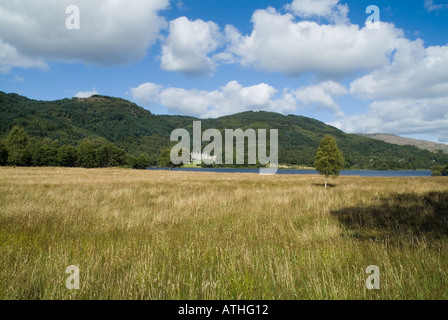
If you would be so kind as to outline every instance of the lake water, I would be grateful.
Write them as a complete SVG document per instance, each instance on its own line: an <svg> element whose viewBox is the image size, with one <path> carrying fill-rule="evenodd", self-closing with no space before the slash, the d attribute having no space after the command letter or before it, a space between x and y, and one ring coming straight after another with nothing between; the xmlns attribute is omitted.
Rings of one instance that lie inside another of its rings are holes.
<svg viewBox="0 0 448 320"><path fill-rule="evenodd" d="M386 171L378 170L342 170L340 174L343 176L350 176L373 177L431 177L431 170L390 170ZM172 171L200 172L230 173L259 173L259 169L251 169L229 168L176 168ZM279 169L276 174L318 174L318 172L314 170L286 169ZM167 170L164 168L148 168L148 170Z"/></svg>

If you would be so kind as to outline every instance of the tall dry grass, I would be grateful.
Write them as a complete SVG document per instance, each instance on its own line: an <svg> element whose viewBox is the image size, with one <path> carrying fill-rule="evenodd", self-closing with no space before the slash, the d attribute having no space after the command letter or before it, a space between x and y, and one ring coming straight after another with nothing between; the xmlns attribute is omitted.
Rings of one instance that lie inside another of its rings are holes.
<svg viewBox="0 0 448 320"><path fill-rule="evenodd" d="M0 299L444 299L448 298L447 214L444 204L448 190L448 182L442 178L375 178L341 177L326 191L322 186L322 177L316 176L193 173L162 171L137 171L120 169L0 168ZM367 290L365 268L370 265L378 265L381 273L381 290ZM68 290L65 285L68 275L64 272L69 264L80 267L80 290Z"/></svg>

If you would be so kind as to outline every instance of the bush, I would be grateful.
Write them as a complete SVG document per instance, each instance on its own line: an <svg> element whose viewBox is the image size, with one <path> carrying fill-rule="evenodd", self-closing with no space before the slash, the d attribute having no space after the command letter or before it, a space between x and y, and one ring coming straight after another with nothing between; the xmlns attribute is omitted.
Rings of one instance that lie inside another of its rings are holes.
<svg viewBox="0 0 448 320"><path fill-rule="evenodd" d="M430 174L433 176L439 176L446 175L446 171L444 170L447 169L442 166L435 166L431 168L432 173Z"/></svg>

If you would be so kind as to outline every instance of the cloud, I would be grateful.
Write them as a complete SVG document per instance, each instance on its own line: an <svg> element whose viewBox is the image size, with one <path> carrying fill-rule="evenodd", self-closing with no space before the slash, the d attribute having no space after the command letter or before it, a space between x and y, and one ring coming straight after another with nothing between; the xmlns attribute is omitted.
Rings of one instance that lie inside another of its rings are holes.
<svg viewBox="0 0 448 320"><path fill-rule="evenodd" d="M17 75L16 76L15 74L14 79L13 81L17 83L24 83L25 81L25 79Z"/></svg>
<svg viewBox="0 0 448 320"><path fill-rule="evenodd" d="M438 137L441 142L448 142L448 110L445 105L448 105L448 98L423 99L418 100L408 99L398 99L394 100L373 102L365 114L361 115L346 117L330 124L348 132L356 133L360 132L365 133L373 133L384 132L404 135L415 134L430 134Z"/></svg>
<svg viewBox="0 0 448 320"><path fill-rule="evenodd" d="M162 105L166 107L170 112L202 117L203 118L216 117L251 110L263 110L283 113L296 111L297 103L292 93L285 89L280 95L275 88L264 83L248 87L244 87L236 81L232 81L215 91L195 90L188 90L181 88L175 88L171 87L162 89L160 86L152 83L147 83L135 88L131 88L132 97L134 101L143 105L147 105L148 96L153 96L152 101L156 100ZM159 90L157 99L156 99L154 87Z"/></svg>
<svg viewBox="0 0 448 320"><path fill-rule="evenodd" d="M105 66L127 64L143 59L146 55L147 48L158 38L159 32L166 24L165 19L158 15L159 11L169 6L169 0L107 0L99 1L77 0L17 0L13 1L1 1L0 6L0 50L7 53L8 61L0 61L0 68L4 71L16 67L45 68L48 61L58 60L69 62L80 61L85 63ZM80 30L67 30L66 25L66 20L69 16L66 12L67 5L77 5L80 10Z"/></svg>
<svg viewBox="0 0 448 320"><path fill-rule="evenodd" d="M35 68L45 70L49 67L44 60L40 58L36 58L25 56L19 53L16 48L8 44L3 42L0 37L0 73L8 73L13 67L28 68Z"/></svg>
<svg viewBox="0 0 448 320"><path fill-rule="evenodd" d="M97 95L98 93L95 88L93 89L92 90L92 91L79 92L73 97L80 98L88 98L94 95Z"/></svg>
<svg viewBox="0 0 448 320"><path fill-rule="evenodd" d="M424 4L425 10L426 8L428 12L437 11L443 10L448 8L448 4L434 4L434 0L425 0L425 6Z"/></svg>
<svg viewBox="0 0 448 320"><path fill-rule="evenodd" d="M216 50L221 44L223 37L219 30L219 26L213 22L206 22L200 19L192 21L185 17L181 17L170 22L169 34L162 48L161 66L164 70L181 72L188 75L197 75L212 74L215 69L215 64L208 55Z"/></svg>
<svg viewBox="0 0 448 320"><path fill-rule="evenodd" d="M352 94L373 99L397 99L412 98L417 99L439 97L448 97L448 46L432 46L425 48L421 40L412 41L403 40L397 47L392 63L384 67L362 77L352 82L350 90Z"/></svg>
<svg viewBox="0 0 448 320"><path fill-rule="evenodd" d="M361 132L370 133L385 132L404 135L415 134L424 134L436 136L442 142L448 142L448 46L430 46L425 48L422 40L411 41L406 39L401 39L398 44L389 64L353 81L350 86L350 93L355 97L373 100L364 114L346 117L330 124L348 132Z"/></svg>
<svg viewBox="0 0 448 320"><path fill-rule="evenodd" d="M328 81L317 85L305 86L300 88L294 92L294 94L298 101L302 102L305 106L310 105L316 105L318 108L330 110L337 117L343 117L344 115L339 104L332 98L335 96L339 96L347 94L348 90L343 86L333 81Z"/></svg>
<svg viewBox="0 0 448 320"><path fill-rule="evenodd" d="M322 17L335 22L339 23L343 22L347 22L348 6L339 4L339 0L295 0L290 4L286 5L287 9L292 12L296 15L302 18Z"/></svg>
<svg viewBox="0 0 448 320"><path fill-rule="evenodd" d="M373 70L387 65L391 54L396 47L397 41L403 37L403 31L397 29L391 24L383 22L380 30L372 30L352 24L319 24L313 21L295 21L295 16L289 13L281 14L271 7L265 10L256 10L252 17L253 30L250 35L241 35L234 26L226 26L226 37L230 44L226 50L236 56L243 66L269 71L279 71L291 76L297 76L309 72L322 75L341 77L360 70Z"/></svg>
<svg viewBox="0 0 448 320"><path fill-rule="evenodd" d="M210 93L206 91L192 90L187 90L180 88L166 88L160 95L160 103L167 108L170 112L183 114L195 116L203 116L207 114L209 108L212 104L212 98Z"/></svg>
<svg viewBox="0 0 448 320"><path fill-rule="evenodd" d="M131 93L133 100L137 101L141 104L147 106L149 106L154 103L158 102L160 93L161 89L162 91L163 86L154 84L149 82L147 83L141 84L141 85L135 88L131 88Z"/></svg>
<svg viewBox="0 0 448 320"><path fill-rule="evenodd" d="M185 6L185 5L182 0L177 0L176 4L176 8L179 10L184 11L189 9Z"/></svg>
<svg viewBox="0 0 448 320"><path fill-rule="evenodd" d="M221 52L216 54L215 54L212 59L216 62L218 63L227 64L231 64L236 63L238 62L234 55L228 52Z"/></svg>

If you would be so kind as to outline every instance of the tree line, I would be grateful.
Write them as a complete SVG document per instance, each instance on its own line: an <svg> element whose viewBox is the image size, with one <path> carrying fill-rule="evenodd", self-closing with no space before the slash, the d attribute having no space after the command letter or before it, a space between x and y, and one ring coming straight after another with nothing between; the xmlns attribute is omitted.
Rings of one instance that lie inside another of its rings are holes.
<svg viewBox="0 0 448 320"><path fill-rule="evenodd" d="M125 150L119 148L114 144L103 138L86 138L79 141L77 145L61 145L59 141L48 138L39 139L29 137L24 129L16 126L12 128L6 138L0 142L0 165L19 166L49 166L72 167L97 168L112 167L120 167L125 166L137 169L144 169L148 166L149 160L147 155L141 153L138 157L127 154Z"/></svg>
<svg viewBox="0 0 448 320"><path fill-rule="evenodd" d="M145 153L135 156L118 147L113 143L104 138L84 138L75 145L62 144L57 140L53 140L49 138L42 138L28 137L24 128L15 126L10 131L6 138L0 141L0 166L51 166L94 168L117 167L128 167L136 169L145 169L149 166L156 165L169 168L177 167L171 161L169 148L162 149L161 153L149 155ZM340 170L346 167L343 152L339 149L333 136L327 135L322 139L313 163L317 170L325 176L326 184L329 176L338 176ZM448 176L448 164L445 166L436 166L432 168L432 176Z"/></svg>

